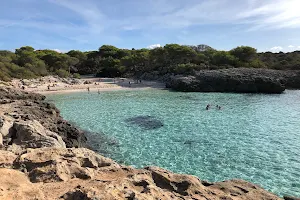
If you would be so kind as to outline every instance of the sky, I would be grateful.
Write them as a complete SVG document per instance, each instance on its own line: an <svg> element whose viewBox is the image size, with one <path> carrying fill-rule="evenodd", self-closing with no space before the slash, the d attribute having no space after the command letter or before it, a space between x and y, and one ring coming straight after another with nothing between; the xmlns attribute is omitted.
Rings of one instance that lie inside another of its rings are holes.
<svg viewBox="0 0 300 200"><path fill-rule="evenodd" d="M0 13L0 48L13 51L17 48L28 45L38 49L52 49L63 52L75 49L84 51L97 49L104 44L114 45L120 48L153 48L167 44L173 43L190 45L205 44L219 50L229 50L238 46L245 45L257 48L259 52L270 51L277 52L281 51L286 52L300 50L300 0L1 0Z"/></svg>

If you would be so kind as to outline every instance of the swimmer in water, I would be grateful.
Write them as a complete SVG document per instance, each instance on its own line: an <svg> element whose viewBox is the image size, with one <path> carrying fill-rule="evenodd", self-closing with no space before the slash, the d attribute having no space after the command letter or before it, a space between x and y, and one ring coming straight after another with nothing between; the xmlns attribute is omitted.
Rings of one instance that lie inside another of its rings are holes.
<svg viewBox="0 0 300 200"><path fill-rule="evenodd" d="M209 110L210 109L210 105L209 103L206 107L206 110Z"/></svg>

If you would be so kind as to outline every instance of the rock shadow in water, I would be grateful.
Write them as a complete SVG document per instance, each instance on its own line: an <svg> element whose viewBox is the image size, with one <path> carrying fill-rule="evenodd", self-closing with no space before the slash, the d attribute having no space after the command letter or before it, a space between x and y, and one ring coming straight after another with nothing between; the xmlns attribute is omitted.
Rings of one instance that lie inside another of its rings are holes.
<svg viewBox="0 0 300 200"><path fill-rule="evenodd" d="M89 147L93 150L101 154L105 155L109 155L117 151L117 148L119 148L119 142L114 138L112 138L102 133L95 132L85 131L85 135L86 135Z"/></svg>
<svg viewBox="0 0 300 200"><path fill-rule="evenodd" d="M196 144L201 142L196 140L190 139L172 139L173 141L177 143L178 142L179 143L183 143L185 145L192 146L190 145Z"/></svg>
<svg viewBox="0 0 300 200"><path fill-rule="evenodd" d="M161 128L163 126L163 122L159 120L152 116L136 116L138 117L134 117L126 119L125 122L132 125L137 125L142 128L146 130L151 130Z"/></svg>
<svg viewBox="0 0 300 200"><path fill-rule="evenodd" d="M116 152L118 152L119 144L119 142L115 138L108 136L103 133L87 131L88 130L82 130L87 139L87 142L88 148L92 150L105 156L108 156ZM75 122L70 122L71 124L80 129L81 128L77 126Z"/></svg>

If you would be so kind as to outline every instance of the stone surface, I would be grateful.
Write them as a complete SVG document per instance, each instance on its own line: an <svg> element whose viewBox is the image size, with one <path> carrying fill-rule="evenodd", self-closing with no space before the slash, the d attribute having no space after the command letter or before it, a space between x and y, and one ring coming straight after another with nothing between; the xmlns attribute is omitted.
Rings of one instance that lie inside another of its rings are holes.
<svg viewBox="0 0 300 200"><path fill-rule="evenodd" d="M46 182L65 181L69 180L73 178L88 179L92 179L95 173L95 169L106 168L117 168L120 166L118 164L111 160L102 156L98 155L94 152L90 150L82 148L75 149L75 148L70 149L62 148L41 148L37 149L29 149L18 157L14 162L14 166L16 169L20 169L27 172L29 177L32 182Z"/></svg>
<svg viewBox="0 0 300 200"><path fill-rule="evenodd" d="M267 70L247 69L227 69L223 70L203 70L198 72L193 76L177 76L171 77L170 81L166 85L167 87L178 91L191 92L226 92L249 93L282 93L285 89L285 81L281 78L275 76Z"/></svg>
<svg viewBox="0 0 300 200"><path fill-rule="evenodd" d="M0 184L0 199L7 200L29 200L46 199L42 192L43 191L40 191L38 187L37 187L29 181L28 177L23 173L19 171L10 169L0 169L0 175L1 179Z"/></svg>
<svg viewBox="0 0 300 200"><path fill-rule="evenodd" d="M32 93L25 92L20 90L9 87L0 87L0 97L1 101L2 99L19 100L25 100L27 99L40 101L45 99L46 97L43 95Z"/></svg>
<svg viewBox="0 0 300 200"><path fill-rule="evenodd" d="M9 130L12 126L13 125L12 122L7 120L3 117L0 119L0 135L4 137L8 135L9 134Z"/></svg>
<svg viewBox="0 0 300 200"><path fill-rule="evenodd" d="M24 149L29 148L55 147L58 147L65 148L66 146L64 142L60 136L56 133L52 132L48 130L44 127L37 121L35 120L31 120L33 121L18 122L14 122L14 123L10 130L10 135L7 136L11 138L6 139L9 144L14 144L20 146Z"/></svg>
<svg viewBox="0 0 300 200"><path fill-rule="evenodd" d="M67 147L86 147L86 138L83 132L79 129L62 118L59 111L53 104L43 101L45 96L37 94L29 93L14 89L6 87L0 87L0 99L5 98L10 98L14 100L12 103L6 104L0 104L0 116L1 118L5 117L6 123L4 128L0 128L0 133L4 135L8 134L8 130L15 120L20 121L36 120L43 126L47 129L61 136Z"/></svg>
<svg viewBox="0 0 300 200"><path fill-rule="evenodd" d="M0 150L0 168L11 168L13 167L13 163L17 157L18 156L13 153L8 151Z"/></svg>
<svg viewBox="0 0 300 200"><path fill-rule="evenodd" d="M16 158L13 163L14 170L0 170L0 177L16 177L19 181L15 183L7 178L1 179L0 184L0 193L3 197L12 198L16 198L21 195L25 199L35 199L23 193L28 190L28 193L35 192L36 198L41 199L114 199L118 200L125 199L141 199L150 200L161 199L165 200L182 199L204 199L217 200L221 199L244 200L256 200L260 199L271 200L279 200L280 198L264 190L258 186L242 180L235 180L213 183L202 181L195 176L176 174L171 172L157 167L149 167L142 169L133 169L135 168L120 165L109 159L99 155L90 150L82 148L77 149L55 148L42 148L38 149L28 149ZM12 186L13 182L18 190L8 190L7 188Z"/></svg>

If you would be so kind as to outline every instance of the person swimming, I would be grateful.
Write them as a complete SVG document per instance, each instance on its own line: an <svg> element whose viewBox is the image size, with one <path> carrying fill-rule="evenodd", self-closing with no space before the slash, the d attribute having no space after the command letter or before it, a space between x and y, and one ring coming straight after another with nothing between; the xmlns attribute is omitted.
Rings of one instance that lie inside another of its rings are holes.
<svg viewBox="0 0 300 200"><path fill-rule="evenodd" d="M210 105L209 103L206 107L206 110L209 110L210 109Z"/></svg>

